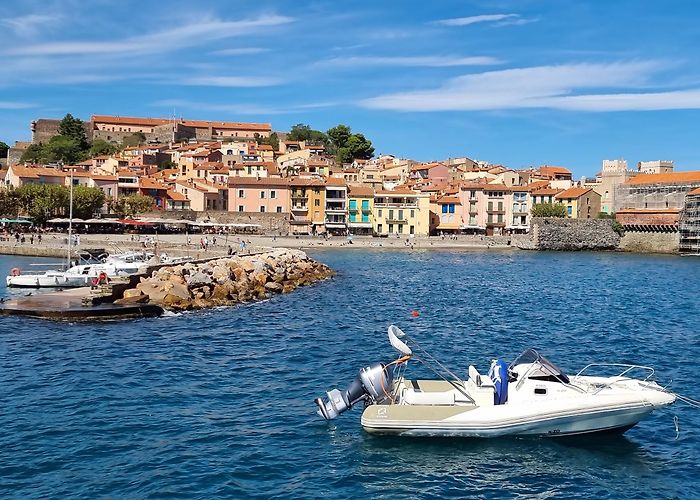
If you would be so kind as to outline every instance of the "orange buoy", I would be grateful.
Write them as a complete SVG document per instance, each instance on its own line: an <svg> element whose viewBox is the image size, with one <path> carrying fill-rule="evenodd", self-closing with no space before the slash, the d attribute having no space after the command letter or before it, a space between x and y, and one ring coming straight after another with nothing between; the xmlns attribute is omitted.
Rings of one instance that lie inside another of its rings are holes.
<svg viewBox="0 0 700 500"><path fill-rule="evenodd" d="M20 276L21 274L21 269L16 267L11 269L11 275L14 276Z"/></svg>
<svg viewBox="0 0 700 500"><path fill-rule="evenodd" d="M421 314L416 310L412 310L411 312L411 316L413 317L417 317Z"/></svg>

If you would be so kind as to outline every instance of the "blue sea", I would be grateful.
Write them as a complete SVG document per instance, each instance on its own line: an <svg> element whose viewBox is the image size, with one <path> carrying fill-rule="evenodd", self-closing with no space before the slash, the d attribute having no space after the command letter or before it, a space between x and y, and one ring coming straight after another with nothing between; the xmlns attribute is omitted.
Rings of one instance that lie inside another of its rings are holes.
<svg viewBox="0 0 700 500"><path fill-rule="evenodd" d="M636 363L656 367L658 381L688 396L699 398L700 340L700 259L603 253L576 253L329 250L311 254L338 271L334 279L256 304L126 322L70 323L0 317L0 497L154 498L177 497L215 498L424 498L447 497L516 498L697 498L700 473L700 410L677 404L648 418L623 435L573 439L417 439L368 436L360 427L360 407L327 424L315 415L314 399L333 387L345 388L363 365L396 358L386 338L386 328L394 322L456 372L465 375L470 363L485 373L492 358L510 360L532 345L565 370L576 371L590 362ZM31 259L1 256L0 271L27 266Z"/></svg>

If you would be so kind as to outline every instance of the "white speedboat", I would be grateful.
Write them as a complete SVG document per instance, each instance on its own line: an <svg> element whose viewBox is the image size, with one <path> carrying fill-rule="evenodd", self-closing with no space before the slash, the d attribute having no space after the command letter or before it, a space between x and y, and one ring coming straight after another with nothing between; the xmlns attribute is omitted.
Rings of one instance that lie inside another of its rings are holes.
<svg viewBox="0 0 700 500"><path fill-rule="evenodd" d="M406 436L445 436L490 437L509 435L566 436L599 432L624 432L655 410L674 403L677 396L651 380L655 371L651 368L636 365L608 364L591 364L570 377L533 349L528 349L508 365L502 360L493 360L488 375L480 374L475 367L469 366L467 380L461 379L405 335L400 329L392 325L389 329L390 342L402 356L389 364L376 363L364 368L345 391L330 390L325 399L315 399L318 415L330 420L362 401L365 406L361 419L362 427L370 433L391 434ZM405 369L411 360L418 360L437 374L440 380L414 380L405 378ZM619 373L614 376L597 376L587 374L593 369L613 368ZM630 378L633 372L642 373L642 378ZM420 355L414 355L413 349L419 349Z"/></svg>
<svg viewBox="0 0 700 500"><path fill-rule="evenodd" d="M104 256L100 262L90 262L71 266L66 271L57 270L29 273L23 273L17 268L12 269L11 274L6 277L6 283L8 287L38 288L73 288L91 286L115 277L126 276L139 272L154 261L154 254L146 252L127 252L127 253Z"/></svg>

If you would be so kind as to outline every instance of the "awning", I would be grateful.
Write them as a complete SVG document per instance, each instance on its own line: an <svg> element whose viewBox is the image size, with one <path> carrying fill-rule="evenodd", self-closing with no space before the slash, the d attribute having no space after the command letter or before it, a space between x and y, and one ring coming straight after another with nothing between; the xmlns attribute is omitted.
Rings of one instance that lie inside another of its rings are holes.
<svg viewBox="0 0 700 500"><path fill-rule="evenodd" d="M153 225L153 223L143 221L139 220L121 219L116 222L126 225L140 226Z"/></svg>
<svg viewBox="0 0 700 500"><path fill-rule="evenodd" d="M32 224L32 222L28 220L22 219L0 219L0 223L9 223L28 224Z"/></svg>

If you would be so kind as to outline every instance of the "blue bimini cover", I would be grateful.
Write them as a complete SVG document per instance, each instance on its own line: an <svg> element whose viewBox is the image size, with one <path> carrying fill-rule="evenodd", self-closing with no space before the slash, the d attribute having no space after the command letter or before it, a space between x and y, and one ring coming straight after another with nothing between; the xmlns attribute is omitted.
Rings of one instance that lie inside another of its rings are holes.
<svg viewBox="0 0 700 500"><path fill-rule="evenodd" d="M494 401L495 406L503 404L507 401L508 383L508 366L505 361L499 359L497 360L493 360L489 370L488 375L494 383L495 388Z"/></svg>

